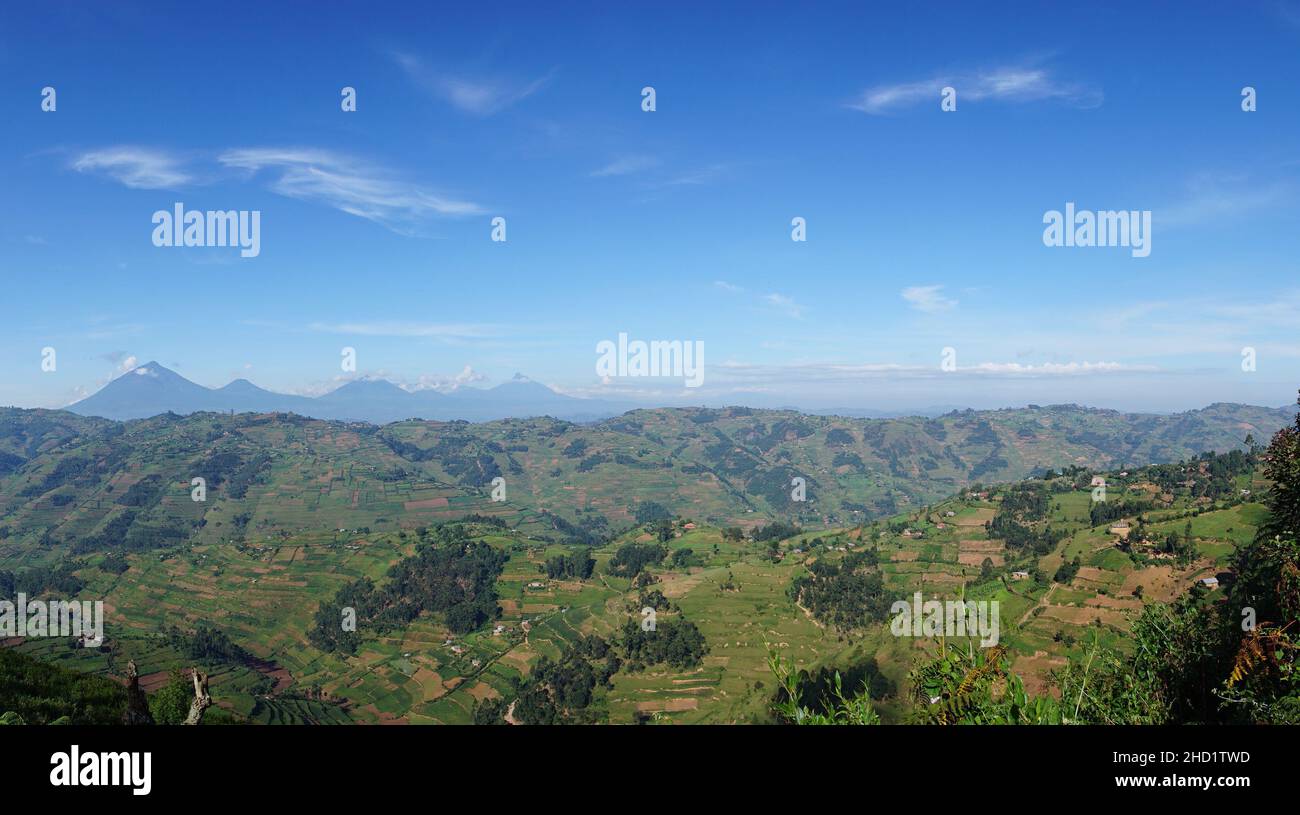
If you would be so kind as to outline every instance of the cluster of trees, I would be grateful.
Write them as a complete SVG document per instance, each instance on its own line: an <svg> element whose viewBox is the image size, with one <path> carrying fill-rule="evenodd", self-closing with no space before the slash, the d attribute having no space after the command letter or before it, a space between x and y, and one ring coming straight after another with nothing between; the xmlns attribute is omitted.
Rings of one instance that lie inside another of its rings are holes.
<svg viewBox="0 0 1300 815"><path fill-rule="evenodd" d="M635 578L648 566L660 563L668 553L667 548L659 543L638 543L632 542L620 546L609 563L609 573L619 577Z"/></svg>
<svg viewBox="0 0 1300 815"><path fill-rule="evenodd" d="M567 578L589 579L593 573L595 562L586 548L566 554L552 556L545 561L545 572L550 579Z"/></svg>
<svg viewBox="0 0 1300 815"><path fill-rule="evenodd" d="M709 650L704 637L695 624L681 616L658 619L653 630L644 630L641 620L633 618L626 621L620 633L619 642L629 671L638 671L648 666L664 663L680 670L697 666Z"/></svg>
<svg viewBox="0 0 1300 815"><path fill-rule="evenodd" d="M81 539L73 544L73 553L78 554L107 549L126 549L126 534L130 532L131 524L135 524L135 510L126 510L108 521L99 532Z"/></svg>
<svg viewBox="0 0 1300 815"><path fill-rule="evenodd" d="M1175 464L1150 465L1133 474L1146 479L1159 486L1162 492L1175 493L1182 489L1189 478L1194 482L1190 489L1193 497L1208 497L1214 499L1236 497L1234 479L1238 476L1254 472L1259 464L1259 452L1254 444L1253 437L1248 436L1246 442L1251 447L1248 451L1236 450L1221 454L1212 452L1204 453L1188 461L1181 461ZM1205 473L1201 472L1201 464L1205 464Z"/></svg>
<svg viewBox="0 0 1300 815"><path fill-rule="evenodd" d="M74 573L85 566L80 560L64 560L50 566L37 566L17 573L0 569L0 599L12 599L20 592L30 598L49 593L66 599L75 596L84 588L85 582Z"/></svg>
<svg viewBox="0 0 1300 815"><path fill-rule="evenodd" d="M190 659L209 664L218 663L246 664L254 660L253 655L235 643L222 631L205 623L200 623L194 632L184 631L174 626L168 628L165 633L171 646L185 655ZM185 701L185 707L188 712L188 695Z"/></svg>
<svg viewBox="0 0 1300 815"><path fill-rule="evenodd" d="M1198 551L1190 520L1186 523L1182 535L1172 529L1160 539L1159 533L1151 531L1140 518L1138 524L1129 534L1125 548L1131 550L1132 541L1153 540L1156 544L1156 551L1174 555L1179 566L1187 566L1197 557Z"/></svg>
<svg viewBox="0 0 1300 815"><path fill-rule="evenodd" d="M673 610L676 608L659 589L644 591L640 592L636 604L628 610L634 613L638 613L643 609L649 607L657 611L664 610Z"/></svg>
<svg viewBox="0 0 1300 815"><path fill-rule="evenodd" d="M65 484L85 479L92 462L87 458L79 456L68 456L61 459L49 473L41 480L24 488L19 494L22 497L33 497L42 495Z"/></svg>
<svg viewBox="0 0 1300 815"><path fill-rule="evenodd" d="M771 540L783 540L800 534L804 531L796 525L777 520L772 522L765 526L760 526L754 530L753 537L755 541L760 542Z"/></svg>
<svg viewBox="0 0 1300 815"><path fill-rule="evenodd" d="M515 721L525 724L593 723L604 719L604 712L593 705L598 687L612 688L612 676L618 672L622 663L609 643L598 636L580 636L578 640L567 647L557 661L542 655L527 677L517 684L512 717ZM474 717L475 724L501 724L509 707L504 699L485 701L475 708Z"/></svg>
<svg viewBox="0 0 1300 815"><path fill-rule="evenodd" d="M372 611L370 606L376 593L376 586L370 578L364 577L340 587L329 603L321 603L313 621L313 626L308 633L308 639L316 647L327 652L335 651L350 655L355 654L361 641L363 617L363 611ZM350 620L344 609L350 609L356 618Z"/></svg>
<svg viewBox="0 0 1300 815"><path fill-rule="evenodd" d="M509 524L501 517L484 515L477 513L471 513L460 518L457 523L465 524L469 523L485 525L500 530L505 530L509 528ZM417 532L423 537L428 534L428 527L418 527Z"/></svg>
<svg viewBox="0 0 1300 815"><path fill-rule="evenodd" d="M612 678L621 669L639 671L650 665L665 663L677 669L695 667L709 650L703 636L694 624L679 615L658 621L654 630L642 630L639 613L629 619L612 642L595 635L581 636L566 647L557 661L543 655L524 679L514 681L514 703L505 698L485 700L475 707L474 724L502 724L508 711L514 721L525 724L593 723L605 720L607 714L598 700L598 689L613 687ZM659 591L642 592L636 612L644 606L666 611L674 608Z"/></svg>
<svg viewBox="0 0 1300 815"><path fill-rule="evenodd" d="M1012 513L1000 511L992 520L984 524L989 538L1004 540L1008 549L1015 550L1029 550L1038 555L1044 555L1052 551L1055 547L1066 535L1065 531L1056 530L1049 526L1040 530L1036 530L1019 522Z"/></svg>
<svg viewBox="0 0 1300 815"><path fill-rule="evenodd" d="M673 551L670 560L671 566L676 569L683 569L703 564L703 558L695 554L693 549L689 547L683 547Z"/></svg>
<svg viewBox="0 0 1300 815"><path fill-rule="evenodd" d="M999 446L990 451L985 457L971 468L968 474L969 479L979 478L1010 466L1008 461L1000 453L1001 446L999 442Z"/></svg>
<svg viewBox="0 0 1300 815"><path fill-rule="evenodd" d="M659 542L665 543L673 539L675 535L675 528L672 520L662 519L649 525L649 529Z"/></svg>
<svg viewBox="0 0 1300 815"><path fill-rule="evenodd" d="M840 451L835 454L832 462L832 466L837 467L848 466L859 472L863 472L867 469L865 463L857 453L846 451Z"/></svg>
<svg viewBox="0 0 1300 815"><path fill-rule="evenodd" d="M146 476L130 486L115 502L121 505L131 507L146 507L151 506L160 498L165 487L162 477L156 474Z"/></svg>
<svg viewBox="0 0 1300 815"><path fill-rule="evenodd" d="M1002 511L1026 521L1042 520L1046 517L1050 507L1050 497L1045 484L1029 481L1007 487L1002 492L1003 501L1001 507Z"/></svg>
<svg viewBox="0 0 1300 815"><path fill-rule="evenodd" d="M177 519L154 524L139 522L140 510L132 508L120 513L109 520L97 533L76 539L71 544L71 553L78 554L104 550L127 552L136 552L167 547L190 536L193 529Z"/></svg>
<svg viewBox="0 0 1300 815"><path fill-rule="evenodd" d="M1119 501L1095 501L1091 503L1089 525L1095 527L1115 521L1125 517L1133 516L1151 510L1154 505L1149 501L1127 500Z"/></svg>
<svg viewBox="0 0 1300 815"><path fill-rule="evenodd" d="M825 441L826 446L835 446L852 445L856 443L856 440L850 432L841 428L833 428L827 434Z"/></svg>
<svg viewBox="0 0 1300 815"><path fill-rule="evenodd" d="M101 559L98 567L103 571L108 573L120 575L129 569L129 563L123 553L119 552L110 552Z"/></svg>
<svg viewBox="0 0 1300 815"><path fill-rule="evenodd" d="M646 470L661 468L667 469L671 469L672 465L670 461L665 460L657 464L652 461L644 461L622 452L616 452L613 457L614 461L623 466L635 469ZM644 456L649 454L648 450L643 449L638 451L638 455Z"/></svg>
<svg viewBox="0 0 1300 815"><path fill-rule="evenodd" d="M796 418L776 420L769 428L762 423L755 424L751 434L751 439L755 445L765 452L769 452L778 445L791 439L800 439L810 437L816 432L816 428L808 421Z"/></svg>
<svg viewBox="0 0 1300 815"><path fill-rule="evenodd" d="M386 429L376 433L377 437L400 457L412 462L435 461L450 475L461 483L479 487L489 486L493 479L502 475L500 468L490 451L504 452L498 444L483 445L476 440L467 437L450 434L439 437L436 444L429 448L422 448L408 441L398 438Z"/></svg>
<svg viewBox="0 0 1300 815"><path fill-rule="evenodd" d="M837 562L821 558L809 565L809 574L794 578L788 592L791 599L809 611L818 621L848 630L886 619L891 604L886 594L883 578L875 567L878 563L878 555L872 550L848 554Z"/></svg>
<svg viewBox="0 0 1300 815"><path fill-rule="evenodd" d="M1066 532L1056 530L1049 526L1037 530L1031 525L1046 518L1050 509L1050 492L1044 483L1029 481L1007 487L1002 492L1002 501L996 516L984 524L988 537L1004 540L1009 550L1027 550L1038 555L1048 554L1066 536Z"/></svg>
<svg viewBox="0 0 1300 815"><path fill-rule="evenodd" d="M15 471L25 463L25 459L6 451L0 450L0 476L7 475Z"/></svg>
<svg viewBox="0 0 1300 815"><path fill-rule="evenodd" d="M126 691L123 686L107 678L71 670L34 658L12 648L0 648L0 724L37 724L112 725L119 724L126 705Z"/></svg>
<svg viewBox="0 0 1300 815"><path fill-rule="evenodd" d="M209 489L225 484L225 494L232 499L242 499L246 496L248 488L271 463L269 454L262 452L245 461L238 452L231 451L221 451L213 454L199 463L195 472L205 478Z"/></svg>
<svg viewBox="0 0 1300 815"><path fill-rule="evenodd" d="M1053 576L1053 580L1058 583L1067 583L1075 577L1081 567L1080 557L1076 557L1072 560L1068 561L1063 561Z"/></svg>
<svg viewBox="0 0 1300 815"><path fill-rule="evenodd" d="M574 523L562 517L547 510L542 510L541 514L555 529L568 537L570 543L588 546L600 546L606 541L604 535L608 530L608 523L603 516L595 516L590 518L582 519L580 523Z"/></svg>
<svg viewBox="0 0 1300 815"><path fill-rule="evenodd" d="M637 505L634 512L635 521L639 525L651 524L663 520L670 520L675 516L666 508L655 501L646 501Z"/></svg>
<svg viewBox="0 0 1300 815"><path fill-rule="evenodd" d="M361 629L368 628L380 633L404 627L424 611L442 613L448 626L454 633L463 634L482 626L499 614L496 582L509 555L483 542L467 540L463 526L439 527L438 544L420 543L415 554L396 563L389 569L384 586L377 586L367 577L342 586L332 601L321 604L309 635L311 642L323 650L355 654ZM345 608L354 609L357 631L346 631L343 626Z"/></svg>
<svg viewBox="0 0 1300 815"><path fill-rule="evenodd" d="M577 472L588 472L594 469L601 464L607 463L613 459L607 453L599 452L586 457L581 460L577 467Z"/></svg>
<svg viewBox="0 0 1300 815"><path fill-rule="evenodd" d="M583 458L589 446L587 439L579 437L571 442L564 448L562 452L565 457L576 459Z"/></svg>
<svg viewBox="0 0 1300 815"><path fill-rule="evenodd" d="M798 471L783 466L760 469L745 482L744 489L747 494L762 496L770 506L786 511L793 511L799 508L791 499L791 487L792 479L799 475ZM815 499L814 491L818 484L809 477L806 484L806 500L811 501Z"/></svg>

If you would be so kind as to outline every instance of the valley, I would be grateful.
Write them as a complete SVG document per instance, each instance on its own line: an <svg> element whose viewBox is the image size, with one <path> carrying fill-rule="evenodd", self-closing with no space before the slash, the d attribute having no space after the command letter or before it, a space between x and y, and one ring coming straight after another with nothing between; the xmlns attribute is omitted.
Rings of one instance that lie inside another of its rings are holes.
<svg viewBox="0 0 1300 815"><path fill-rule="evenodd" d="M912 595L1000 602L1003 642L1029 691L1052 694L1053 673L1097 646L1122 650L1132 618L1148 603L1171 601L1224 570L1235 547L1252 539L1265 511L1255 499L1267 489L1246 455L1205 456L1203 449L1242 450L1245 438L1267 439L1292 411L1221 405L1172 417L1136 416L1064 406L893 420L848 419L746 409L637 411L588 426L541 418L473 424L409 421L382 426L314 420L286 414L161 416L124 424L47 411L5 411L0 422L5 471L0 487L0 566L38 590L75 587L79 596L105 599L110 643L97 651L52 638L7 643L14 650L87 673L115 677L134 659L148 689L192 662L205 663L221 715L252 723L459 723L543 714L513 707L538 665L609 665L580 712L580 721L768 722L776 687L767 660L776 652L803 670L814 687L835 669L869 686L885 721L907 720L909 673L935 642L891 637L884 608ZM456 626L443 613L420 613L407 623L360 629L354 654L322 648L311 632L334 597L358 580L390 585L395 564L471 542L500 553L501 570L482 585L493 594L491 620ZM687 620L702 642L676 665L627 657L642 646L626 633L649 601L664 626ZM242 657L193 650L193 637L208 628L244 651ZM808 480L808 502L791 502L786 486L796 473ZM608 642L606 664L573 654ZM207 479L206 501L191 501L190 478ZM491 501L490 483L505 477L509 501ZM648 551L649 557L631 573L618 564ZM1144 467L1129 465L1144 455L1174 463ZM1093 500L1098 477L1106 483L1106 502Z"/></svg>

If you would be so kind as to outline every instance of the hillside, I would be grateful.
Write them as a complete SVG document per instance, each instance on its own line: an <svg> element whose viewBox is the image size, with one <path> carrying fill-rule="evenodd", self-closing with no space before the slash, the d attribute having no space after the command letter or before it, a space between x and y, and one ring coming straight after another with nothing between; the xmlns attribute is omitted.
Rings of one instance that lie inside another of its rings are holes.
<svg viewBox="0 0 1300 815"><path fill-rule="evenodd" d="M564 539L607 536L633 523L639 511L657 506L719 527L785 517L810 528L854 524L930 503L972 484L1012 481L1052 467L1082 466L1101 468L1185 459L1205 450L1236 450L1248 435L1264 439L1286 422L1293 411L1236 405L1218 405L1169 417L1065 406L948 414L937 418L868 419L810 416L788 411L677 409L641 410L586 426L552 419L506 420L478 424L407 421L386 425L328 422L288 414L160 416L121 424L52 411L0 409L0 566L56 560L64 555L120 546L139 551L188 543L240 543L349 529L394 531L474 512L503 517ZM490 501L492 479L505 478L505 502ZM206 501L191 501L191 481L205 478ZM806 479L806 502L792 501L791 482Z"/></svg>
<svg viewBox="0 0 1300 815"><path fill-rule="evenodd" d="M1148 603L1182 596L1199 577L1218 575L1236 546L1251 538L1263 512L1253 497L1265 488L1240 452L1198 458L1201 449L1239 451L1246 436L1266 440L1294 411L1215 404L1177 416L1148 416L1062 406L880 420L808 416L789 411L674 409L636 411L588 426L548 419L457 422L339 423L285 414L163 416L121 423L54 411L0 410L0 591L106 599L110 648L69 650L60 639L9 642L27 654L84 672L116 677L126 658L137 660L147 689L160 687L173 669L201 661L227 714L251 722L472 721L765 720L773 697L767 655L775 649L812 673L810 689L832 667L868 684L886 720L905 719L904 685L927 644L888 636L884 602L919 590L928 596L1000 600L1004 643L1030 691L1051 693L1052 675L1094 639L1121 650L1133 615ZM360 632L341 640L332 631L343 605L361 608ZM665 638L641 637L637 622L644 607L656 609ZM1105 472L1108 501L1092 501L1091 477ZM789 481L807 478L807 503L790 501ZM580 699L557 706L552 689L581 687ZM1135 528L1131 544L1110 529L1121 519ZM489 498L494 478L505 478L506 501ZM205 501L190 500L194 477L205 478ZM1132 466L1144 457L1179 463Z"/></svg>
<svg viewBox="0 0 1300 815"><path fill-rule="evenodd" d="M766 659L774 649L806 669L810 695L832 668L870 687L887 722L906 719L908 670L933 647L933 641L893 638L875 600L924 595L1001 601L1001 637L1031 691L1051 693L1051 673L1082 654L1093 639L1122 650L1128 625L1145 605L1182 596L1200 577L1218 575L1235 545L1251 539L1264 510L1252 498L1264 489L1247 455L1103 474L1110 492L1100 511L1091 488L1093 471L1079 469L1002 487L961 492L924 510L839 529L742 535L682 519L641 523L598 547L559 543L489 519L390 533L307 534L234 546L210 543L128 554L122 567L93 552L74 566L85 596L104 597L110 605L110 649L70 649L55 639L19 643L20 651L92 674L113 674L127 657L139 663L147 688L163 682L168 670L199 659L212 673L213 693L234 714L254 722L371 722L464 723L512 717L513 721L766 721L774 690ZM351 649L337 649L313 633L337 619L339 597L353 602L355 581L368 579L400 599L420 560L440 552L434 575L481 545L498 554L475 579L495 615L462 623L451 612L427 611L381 624L362 610L362 627ZM213 626L253 656L201 653L183 632ZM809 574L825 580L842 565L881 578L808 595ZM646 606L657 610L658 626L681 647L654 650L637 634ZM541 676L586 689L560 708ZM1129 541L1109 529L1119 518L1138 526ZM1005 514L1028 533L998 521Z"/></svg>

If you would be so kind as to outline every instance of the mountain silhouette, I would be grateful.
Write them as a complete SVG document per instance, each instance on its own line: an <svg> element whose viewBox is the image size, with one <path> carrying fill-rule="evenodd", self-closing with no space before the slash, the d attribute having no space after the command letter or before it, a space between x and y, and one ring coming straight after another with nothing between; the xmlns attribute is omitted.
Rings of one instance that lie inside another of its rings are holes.
<svg viewBox="0 0 1300 815"><path fill-rule="evenodd" d="M631 409L633 405L565 396L518 373L512 380L489 389L464 387L446 394L433 390L408 391L384 379L355 379L319 397L275 393L241 378L219 388L206 388L151 360L114 379L96 393L65 408L76 414L119 420L146 418L164 413L188 414L203 411L244 413L289 412L313 418L384 423L408 419L487 421L496 419L547 416L574 421L590 421L617 415Z"/></svg>

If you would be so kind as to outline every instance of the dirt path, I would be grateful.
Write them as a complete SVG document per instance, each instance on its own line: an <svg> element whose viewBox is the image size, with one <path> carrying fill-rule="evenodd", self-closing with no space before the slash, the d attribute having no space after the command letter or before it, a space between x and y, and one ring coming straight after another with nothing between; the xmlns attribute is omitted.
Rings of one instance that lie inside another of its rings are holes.
<svg viewBox="0 0 1300 815"><path fill-rule="evenodd" d="M826 625L815 619L812 612L798 603L795 603L796 607L811 621L820 628L825 629Z"/></svg>
<svg viewBox="0 0 1300 815"><path fill-rule="evenodd" d="M1042 607L1046 607L1049 603L1051 597L1058 586L1056 582L1052 582L1047 590L1037 604L1028 609L1018 622L1017 626L1023 626L1026 620L1031 616L1035 609Z"/></svg>

